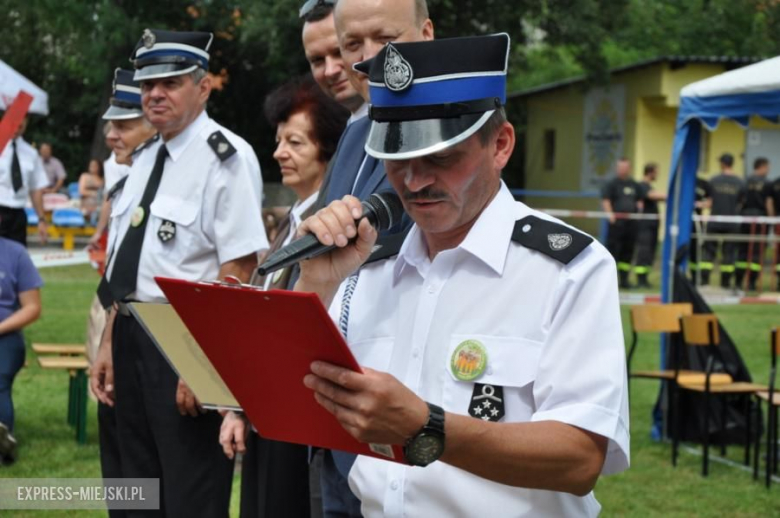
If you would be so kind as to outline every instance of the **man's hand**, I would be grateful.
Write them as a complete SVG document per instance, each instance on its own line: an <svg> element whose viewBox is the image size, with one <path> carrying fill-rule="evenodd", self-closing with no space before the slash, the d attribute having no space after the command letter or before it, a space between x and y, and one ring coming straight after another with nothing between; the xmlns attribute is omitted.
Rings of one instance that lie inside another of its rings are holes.
<svg viewBox="0 0 780 518"><path fill-rule="evenodd" d="M194 394L182 379L179 379L176 395L176 403L180 413L182 416L189 415L196 418L200 413L205 413L205 411L200 405Z"/></svg>
<svg viewBox="0 0 780 518"><path fill-rule="evenodd" d="M314 234L320 243L327 245L335 244L339 249L310 260L302 262L300 279L306 287L337 286L360 266L369 256L377 237L377 232L365 218L356 229L355 221L362 215L363 208L359 200L352 196L346 196L341 200L334 201L327 207L320 210L301 224L298 230L298 237L310 233ZM354 244L348 241L357 236Z"/></svg>
<svg viewBox="0 0 780 518"><path fill-rule="evenodd" d="M46 244L48 239L48 226L44 218L39 217L38 228L38 233L40 240L41 244Z"/></svg>
<svg viewBox="0 0 780 518"><path fill-rule="evenodd" d="M94 251L100 249L99 243L102 236L102 232L96 232L90 238L86 247L86 251Z"/></svg>
<svg viewBox="0 0 780 518"><path fill-rule="evenodd" d="M232 411L228 411L224 416L220 431L219 440L225 454L231 460L234 458L236 453L245 453L246 449L245 443L249 429L248 423L243 416L239 415Z"/></svg>
<svg viewBox="0 0 780 518"><path fill-rule="evenodd" d="M363 374L323 362L314 362L311 367L313 372L304 378L304 384L315 391L315 400L334 415L348 432L362 443L403 444L417 433L427 423L429 411L426 403L394 377L389 374L365 368Z"/></svg>
<svg viewBox="0 0 780 518"><path fill-rule="evenodd" d="M96 358L90 369L90 385L98 400L107 405L113 407L114 405L114 376L112 354L112 344L110 338L102 341L99 347Z"/></svg>

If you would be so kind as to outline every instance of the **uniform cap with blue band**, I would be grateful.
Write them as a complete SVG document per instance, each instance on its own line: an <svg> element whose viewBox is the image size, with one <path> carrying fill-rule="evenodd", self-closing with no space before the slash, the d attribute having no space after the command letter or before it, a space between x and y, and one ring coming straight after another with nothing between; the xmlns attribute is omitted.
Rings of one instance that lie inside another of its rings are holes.
<svg viewBox="0 0 780 518"><path fill-rule="evenodd" d="M371 130L365 148L367 153L378 159L404 160L435 153L464 141L479 130L498 108L506 103L506 79L510 41L507 33L485 36L456 38L404 43L390 43L374 58L355 65L355 69L369 76Z"/></svg>
<svg viewBox="0 0 780 518"><path fill-rule="evenodd" d="M210 56L208 52L213 40L213 34L205 32L180 32L151 29L146 29L138 43L131 58L136 70L135 79L139 81L164 78L187 74L199 68L207 70Z"/></svg>
<svg viewBox="0 0 780 518"><path fill-rule="evenodd" d="M141 102L141 91L139 82L134 80L134 71L117 68L115 72L112 95L109 107L103 116L103 120L125 120L143 117L143 112Z"/></svg>

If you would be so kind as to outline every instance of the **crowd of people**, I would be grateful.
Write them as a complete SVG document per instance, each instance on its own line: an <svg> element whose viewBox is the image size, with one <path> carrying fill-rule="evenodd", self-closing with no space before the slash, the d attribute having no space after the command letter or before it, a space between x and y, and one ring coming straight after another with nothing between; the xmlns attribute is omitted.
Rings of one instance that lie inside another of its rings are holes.
<svg viewBox="0 0 780 518"><path fill-rule="evenodd" d="M689 249L689 268L693 282L707 287L720 250L720 288L736 291L756 291L758 281L764 268L764 259L767 250L773 251L764 240L772 226L766 223L723 221L717 217L747 217L776 216L780 207L780 179L769 180L770 163L767 158L759 157L754 160L752 173L743 178L734 170L734 157L728 152L719 157L720 172L708 180L700 177L696 180L694 216L703 216L707 210L713 221L692 221L692 231ZM666 194L653 188L659 167L652 163L645 165L642 182L633 180L630 160L622 158L617 163L615 177L606 182L602 190L602 207L609 217L607 246L617 262L621 289L635 287L629 281L630 271L636 272L638 288L651 288L648 278L657 252L659 225L658 201L666 201ZM776 290L780 292L780 265L773 264L777 281ZM634 213L649 216L641 219L631 219ZM775 258L780 254L780 245L776 245ZM780 226L775 226L775 235L780 231Z"/></svg>

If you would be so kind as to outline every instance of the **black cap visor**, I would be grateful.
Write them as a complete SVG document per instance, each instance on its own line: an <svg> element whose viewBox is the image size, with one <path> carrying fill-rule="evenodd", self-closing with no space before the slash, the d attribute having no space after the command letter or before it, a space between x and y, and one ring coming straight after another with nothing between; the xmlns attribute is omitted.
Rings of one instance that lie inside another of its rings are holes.
<svg viewBox="0 0 780 518"><path fill-rule="evenodd" d="M368 154L378 159L395 160L404 160L429 155L446 149L466 140L477 132L493 114L494 109L483 113L469 114L448 118L393 122L381 122L373 121L366 144L365 149Z"/></svg>

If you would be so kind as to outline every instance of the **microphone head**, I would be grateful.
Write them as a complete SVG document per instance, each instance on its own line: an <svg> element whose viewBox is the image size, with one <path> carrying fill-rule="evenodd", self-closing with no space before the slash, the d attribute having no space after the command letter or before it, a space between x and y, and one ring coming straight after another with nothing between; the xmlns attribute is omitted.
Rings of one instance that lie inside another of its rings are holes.
<svg viewBox="0 0 780 518"><path fill-rule="evenodd" d="M403 205L398 195L392 191L385 191L371 194L368 199L362 202L364 209L364 213L371 223L375 226L378 231L386 230L392 227L401 220L404 213Z"/></svg>

